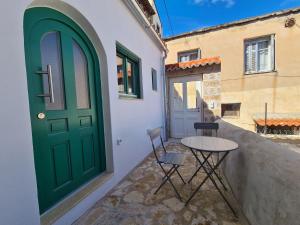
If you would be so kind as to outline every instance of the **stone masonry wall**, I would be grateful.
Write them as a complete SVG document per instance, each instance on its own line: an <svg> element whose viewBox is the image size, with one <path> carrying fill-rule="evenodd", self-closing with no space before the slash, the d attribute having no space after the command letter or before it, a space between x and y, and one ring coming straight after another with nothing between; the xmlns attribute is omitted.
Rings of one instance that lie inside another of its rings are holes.
<svg viewBox="0 0 300 225"><path fill-rule="evenodd" d="M204 122L211 122L215 121L216 118L221 117L221 74L220 72L216 72L214 73L209 73L203 74L203 104Z"/></svg>

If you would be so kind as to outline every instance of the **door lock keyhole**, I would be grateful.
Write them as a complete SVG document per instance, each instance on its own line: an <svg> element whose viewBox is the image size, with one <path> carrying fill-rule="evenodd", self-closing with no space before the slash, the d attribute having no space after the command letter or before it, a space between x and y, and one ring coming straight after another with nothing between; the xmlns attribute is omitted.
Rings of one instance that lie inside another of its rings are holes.
<svg viewBox="0 0 300 225"><path fill-rule="evenodd" d="M38 119L43 120L45 118L45 114L44 113L40 113L37 115Z"/></svg>

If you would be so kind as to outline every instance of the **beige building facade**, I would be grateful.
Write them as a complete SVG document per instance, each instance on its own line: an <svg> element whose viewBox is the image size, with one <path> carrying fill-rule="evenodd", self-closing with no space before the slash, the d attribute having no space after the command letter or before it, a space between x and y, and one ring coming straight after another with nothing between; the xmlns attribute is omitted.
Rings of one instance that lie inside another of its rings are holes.
<svg viewBox="0 0 300 225"><path fill-rule="evenodd" d="M220 57L221 62L220 83L220 106L216 105L216 110L213 112L218 116L223 116L226 120L243 128L254 131L256 129L255 116L265 113L265 103L267 103L269 114L277 114L288 115L300 112L300 59L299 55L300 51L300 8L283 11L218 26L204 29L168 38L165 40L169 52L166 60L167 68L178 64L180 54L190 51L198 50L199 54L196 60L215 57ZM223 110L224 104L235 104L232 108L238 108L236 114L224 114ZM176 76L185 76L190 68L186 69L176 70ZM173 77L174 71L166 69L167 77ZM264 50L264 45L268 47ZM259 42L262 41L267 40L267 42Z"/></svg>

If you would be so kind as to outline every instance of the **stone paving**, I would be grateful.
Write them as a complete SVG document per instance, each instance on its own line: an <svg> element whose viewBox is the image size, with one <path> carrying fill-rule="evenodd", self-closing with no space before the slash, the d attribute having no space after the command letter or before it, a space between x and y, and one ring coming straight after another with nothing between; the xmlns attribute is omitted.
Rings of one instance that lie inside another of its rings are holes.
<svg viewBox="0 0 300 225"><path fill-rule="evenodd" d="M163 174L156 161L152 154L107 195L99 201L73 224L76 225L182 225L186 224L191 225L241 225L239 221L234 216L210 181L206 183L187 206L182 202L177 199L174 191L169 183L163 186L159 192L155 195L153 194L160 183ZM184 166L179 169L185 180L189 179L195 170L196 162L189 150L177 143L169 143L167 147L168 151L183 151L187 155ZM204 174L200 172L191 184L183 185L178 176L174 174L172 177L173 182L183 197L184 201L187 200L192 190L196 188Z"/></svg>

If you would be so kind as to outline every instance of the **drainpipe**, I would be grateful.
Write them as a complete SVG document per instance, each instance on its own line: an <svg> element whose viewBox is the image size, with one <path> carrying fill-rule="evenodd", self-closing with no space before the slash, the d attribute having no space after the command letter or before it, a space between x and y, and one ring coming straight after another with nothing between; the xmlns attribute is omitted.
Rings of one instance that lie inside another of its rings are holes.
<svg viewBox="0 0 300 225"><path fill-rule="evenodd" d="M164 113L163 112L164 120L164 125L165 141L169 140L168 139L167 129L168 125L168 119L167 112L168 114L167 104L168 100L167 102L168 95L167 97L167 86L165 68L165 60L167 56L167 50L165 50L163 51L162 66L162 70L163 82L162 86L163 90L163 97Z"/></svg>

